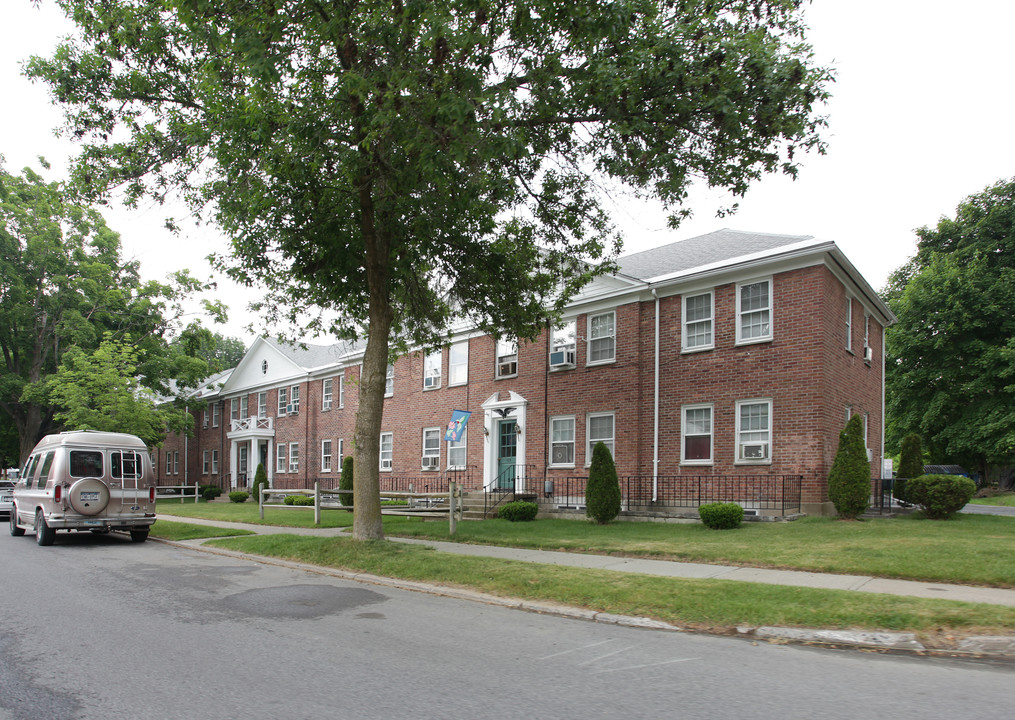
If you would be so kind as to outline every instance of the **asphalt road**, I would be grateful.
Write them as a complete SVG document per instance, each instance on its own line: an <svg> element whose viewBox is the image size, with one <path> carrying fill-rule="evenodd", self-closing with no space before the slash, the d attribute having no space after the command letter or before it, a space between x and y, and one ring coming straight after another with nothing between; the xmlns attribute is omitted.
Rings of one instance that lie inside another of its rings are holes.
<svg viewBox="0 0 1015 720"><path fill-rule="evenodd" d="M634 629L521 612L471 602L354 583L312 573L152 543L134 545L121 536L60 535L52 548L38 548L31 537L0 537L3 578L0 588L0 719L199 718L414 718L781 718L1001 718L1010 716L1012 665L759 644L739 639Z"/></svg>

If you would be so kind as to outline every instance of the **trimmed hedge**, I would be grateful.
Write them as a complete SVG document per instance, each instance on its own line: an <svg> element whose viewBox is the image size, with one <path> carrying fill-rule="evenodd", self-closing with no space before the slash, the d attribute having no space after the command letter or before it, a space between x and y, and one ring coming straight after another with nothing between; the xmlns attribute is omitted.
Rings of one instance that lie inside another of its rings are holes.
<svg viewBox="0 0 1015 720"><path fill-rule="evenodd" d="M210 501L220 496L223 493L219 487L212 485L208 485L199 487L201 496L205 501Z"/></svg>
<svg viewBox="0 0 1015 720"><path fill-rule="evenodd" d="M296 495L288 495L283 498L283 504L291 506L314 506L314 499L312 496Z"/></svg>
<svg viewBox="0 0 1015 720"><path fill-rule="evenodd" d="M971 479L963 476L932 474L909 479L907 493L912 502L920 506L928 519L948 519L966 505L976 492L976 483Z"/></svg>
<svg viewBox="0 0 1015 720"><path fill-rule="evenodd" d="M263 486L266 490L268 487L268 482L265 468L263 464L259 463L257 466L255 473L254 480L251 490L251 496L255 502L260 502L260 491Z"/></svg>
<svg viewBox="0 0 1015 720"><path fill-rule="evenodd" d="M604 443L600 442L594 446L586 488L586 516L599 524L608 524L619 515L622 503L622 494L620 489L618 476L610 450Z"/></svg>
<svg viewBox="0 0 1015 720"><path fill-rule="evenodd" d="M854 414L839 435L839 446L828 479L828 495L839 516L844 519L854 519L867 509L871 486L871 471L863 436L863 417L859 414Z"/></svg>
<svg viewBox="0 0 1015 720"><path fill-rule="evenodd" d="M698 510L703 524L708 528L718 530L739 528L743 520L744 514L743 508L736 503L726 503L718 502L699 506Z"/></svg>
<svg viewBox="0 0 1015 720"><path fill-rule="evenodd" d="M229 493L229 498L231 502L237 503L241 503L246 501L250 497L248 492L244 491L234 491Z"/></svg>
<svg viewBox="0 0 1015 720"><path fill-rule="evenodd" d="M525 501L515 501L507 503L499 508L497 516L499 518L508 520L512 522L523 521L534 521L538 513L538 507L537 503Z"/></svg>

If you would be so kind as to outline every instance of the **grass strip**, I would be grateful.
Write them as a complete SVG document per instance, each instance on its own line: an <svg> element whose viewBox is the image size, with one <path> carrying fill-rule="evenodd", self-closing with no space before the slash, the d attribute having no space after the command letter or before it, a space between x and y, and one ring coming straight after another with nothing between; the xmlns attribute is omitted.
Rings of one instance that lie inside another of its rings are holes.
<svg viewBox="0 0 1015 720"><path fill-rule="evenodd" d="M1015 608L941 600L930 600L844 591L780 586L721 580L680 579L444 554L428 548L382 541L359 542L346 538L322 538L283 535L211 540L208 545L339 569L478 590L500 596L552 602L604 612L655 618L681 627L730 633L738 625L771 625L815 628L907 631L935 635L944 633L1006 634L1015 629Z"/></svg>
<svg viewBox="0 0 1015 720"><path fill-rule="evenodd" d="M990 497L974 498L969 503L980 505L995 506L1004 506L1011 507L1015 506L1015 493L1005 493Z"/></svg>
<svg viewBox="0 0 1015 720"><path fill-rule="evenodd" d="M253 531L245 530L224 528L158 519L152 527L150 532L152 536L170 540L181 541L195 539L253 535Z"/></svg>
<svg viewBox="0 0 1015 720"><path fill-rule="evenodd" d="M290 506L274 507L265 507L265 519L260 519L259 506L255 503L239 503L205 502L195 503L191 500L187 503L158 501L156 514L254 524L276 526L310 528L314 527L329 528L347 527L353 524L353 513L347 510L334 508L321 508L321 525L315 525L313 507Z"/></svg>

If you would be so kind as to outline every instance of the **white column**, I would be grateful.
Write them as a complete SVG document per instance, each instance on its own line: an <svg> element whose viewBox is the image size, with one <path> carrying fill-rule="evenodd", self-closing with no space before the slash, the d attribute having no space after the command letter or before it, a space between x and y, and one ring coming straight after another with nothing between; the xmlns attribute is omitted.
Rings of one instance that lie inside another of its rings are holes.
<svg viewBox="0 0 1015 720"><path fill-rule="evenodd" d="M238 459L237 442L234 440L230 440L230 487L235 490L237 486L237 465Z"/></svg>
<svg viewBox="0 0 1015 720"><path fill-rule="evenodd" d="M273 438L268 438L267 443L267 447L266 468L268 484L269 487L274 487L274 481L273 483L275 465L274 454L274 447Z"/></svg>

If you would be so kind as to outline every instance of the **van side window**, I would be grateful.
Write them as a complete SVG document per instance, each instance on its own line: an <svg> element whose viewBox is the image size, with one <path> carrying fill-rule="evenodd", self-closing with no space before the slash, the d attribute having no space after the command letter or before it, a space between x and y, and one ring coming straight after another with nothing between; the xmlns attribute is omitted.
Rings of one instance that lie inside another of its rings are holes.
<svg viewBox="0 0 1015 720"><path fill-rule="evenodd" d="M101 451L92 451L70 450L70 475L73 477L102 477L103 473L103 456Z"/></svg>
<svg viewBox="0 0 1015 720"><path fill-rule="evenodd" d="M138 453L131 451L115 451L110 453L111 469L111 477L118 479L136 479L142 477L142 465L141 457Z"/></svg>
<svg viewBox="0 0 1015 720"><path fill-rule="evenodd" d="M32 455L26 463L22 472L22 478L24 478L26 488L31 488L35 470L37 465L38 457L37 455Z"/></svg>
<svg viewBox="0 0 1015 720"><path fill-rule="evenodd" d="M52 451L45 455L42 464L39 478L37 483L38 487L45 487L47 483L54 458L55 453Z"/></svg>

